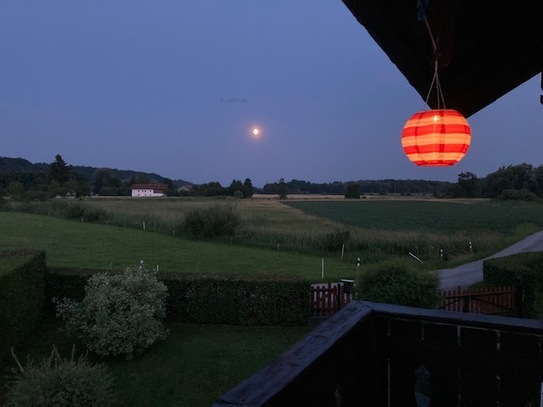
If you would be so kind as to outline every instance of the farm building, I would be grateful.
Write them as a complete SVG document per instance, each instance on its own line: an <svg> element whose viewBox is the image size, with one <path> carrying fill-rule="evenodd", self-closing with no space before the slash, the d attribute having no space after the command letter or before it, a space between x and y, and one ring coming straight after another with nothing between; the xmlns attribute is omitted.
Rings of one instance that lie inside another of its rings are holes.
<svg viewBox="0 0 543 407"><path fill-rule="evenodd" d="M165 196L168 189L168 184L133 184L131 187L131 197L160 197Z"/></svg>

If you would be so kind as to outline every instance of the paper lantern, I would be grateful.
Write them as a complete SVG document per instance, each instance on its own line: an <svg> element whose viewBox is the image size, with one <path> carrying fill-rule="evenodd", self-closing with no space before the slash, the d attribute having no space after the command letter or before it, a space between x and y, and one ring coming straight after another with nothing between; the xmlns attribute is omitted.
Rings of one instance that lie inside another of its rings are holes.
<svg viewBox="0 0 543 407"><path fill-rule="evenodd" d="M418 166L450 166L455 164L463 158L469 148L471 140L471 130L467 121L458 111L450 109L435 109L415 113L405 124L402 134L402 146L408 158Z"/></svg>

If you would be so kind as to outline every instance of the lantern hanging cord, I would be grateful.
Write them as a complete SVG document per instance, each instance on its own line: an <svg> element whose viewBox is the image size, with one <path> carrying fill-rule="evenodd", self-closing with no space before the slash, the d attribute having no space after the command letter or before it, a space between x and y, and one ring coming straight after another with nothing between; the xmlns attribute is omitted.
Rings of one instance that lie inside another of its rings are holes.
<svg viewBox="0 0 543 407"><path fill-rule="evenodd" d="M437 44L435 40L429 24L429 22L425 14L423 17L423 19L424 21L428 32L429 34L432 45L434 52L437 52Z"/></svg>
<svg viewBox="0 0 543 407"><path fill-rule="evenodd" d="M437 103L437 108L440 109L442 104L444 109L446 109L445 101L439 78L438 71L438 60L436 56L434 66L434 73L430 87L425 102L427 105L432 91L435 84L436 89Z"/></svg>
<svg viewBox="0 0 543 407"><path fill-rule="evenodd" d="M436 86L437 108L441 109L441 103L446 110L446 107L443 93L442 91L438 73L439 52L438 45L433 35L433 34L428 20L424 12L422 19L424 20L431 42L434 55L434 73L430 87L425 102L427 105L434 85Z"/></svg>

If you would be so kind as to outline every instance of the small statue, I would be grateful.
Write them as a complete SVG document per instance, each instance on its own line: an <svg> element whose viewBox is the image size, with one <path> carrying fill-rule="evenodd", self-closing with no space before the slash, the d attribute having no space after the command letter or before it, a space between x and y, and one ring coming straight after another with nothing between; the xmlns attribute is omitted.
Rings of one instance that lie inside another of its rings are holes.
<svg viewBox="0 0 543 407"><path fill-rule="evenodd" d="M415 371L416 378L414 388L415 399L417 407L429 407L431 400L430 374L430 373L425 366L421 364Z"/></svg>

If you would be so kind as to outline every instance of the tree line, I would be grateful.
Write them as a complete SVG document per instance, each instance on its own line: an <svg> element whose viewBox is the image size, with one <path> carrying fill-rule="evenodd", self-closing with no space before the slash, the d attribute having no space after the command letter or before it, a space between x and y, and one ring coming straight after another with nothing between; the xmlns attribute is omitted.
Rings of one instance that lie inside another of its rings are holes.
<svg viewBox="0 0 543 407"><path fill-rule="evenodd" d="M168 185L167 196L232 196L240 198L250 198L255 193L274 194L284 199L293 194L318 194L343 195L348 198L358 198L363 194L408 196L413 195L424 195L442 198L490 198L532 200L543 198L543 166L536 167L525 163L500 167L497 171L480 178L472 172L461 172L456 183L442 181L385 179L381 180L336 181L327 183L313 183L308 181L293 179L287 182L282 178L275 182L266 184L261 188L254 187L249 177L243 181L234 179L228 186L224 187L217 181L197 185L181 180L176 181L153 174L88 167L75 167L67 164L60 155L56 155L55 160L49 164L33 164L23 159L15 158L0 158L0 196L9 196L17 200L44 200L59 196L130 196L132 184L162 183Z"/></svg>
<svg viewBox="0 0 543 407"><path fill-rule="evenodd" d="M517 165L502 166L496 171L482 178L478 178L477 175L471 172L464 172L459 174L458 181L449 192L452 197L485 198L517 199L522 200L532 200L543 198L543 166L535 167L529 164L524 163Z"/></svg>
<svg viewBox="0 0 543 407"><path fill-rule="evenodd" d="M239 180L234 179L228 187L224 187L217 181L198 185L194 185L190 188L179 191L179 195L184 196L231 196L239 198L249 198L253 196L255 192L255 189L250 178L246 178L243 183Z"/></svg>
<svg viewBox="0 0 543 407"><path fill-rule="evenodd" d="M502 166L496 171L481 178L471 172L463 172L459 174L456 183L441 181L384 179L385 180L364 180L344 182L337 181L330 183L313 183L294 179L288 183L282 179L277 182L266 184L260 192L287 196L291 194L320 194L343 195L348 198L359 198L362 194L407 196L414 195L426 195L441 198L489 198L527 200L535 200L543 197L543 166L535 167L529 164L524 163L517 165Z"/></svg>
<svg viewBox="0 0 543 407"><path fill-rule="evenodd" d="M0 158L0 196L8 196L16 200L45 200L56 197L77 197L94 195L101 196L131 196L131 186L135 184L149 184L160 183L168 186L166 196L234 196L240 198L247 198L252 196L255 190L249 177L243 182L234 179L228 187L223 187L217 182L211 182L207 184L195 185L183 180L173 180L152 174L103 168L83 167L75 167L67 164L61 155L56 155L55 160L49 164L33 164L26 160L19 158Z"/></svg>
<svg viewBox="0 0 543 407"><path fill-rule="evenodd" d="M115 176L116 170L95 168L90 172L91 167L74 167L66 163L61 155L56 155L54 161L49 164L34 164L22 159L14 159L0 158L0 196L9 196L16 200L45 200L55 197L73 197L88 196L94 194L105 196L129 196L131 192L131 185L135 183L151 183L151 178L145 174L132 171L132 176L124 181Z"/></svg>
<svg viewBox="0 0 543 407"><path fill-rule="evenodd" d="M348 197L356 197L362 194L383 195L417 195L422 194L445 197L454 184L449 182L439 181L415 180L396 180L392 179L348 181L349 182L336 181L329 183L313 183L294 179L288 182L281 178L278 182L265 184L263 188L259 192L266 194L277 194L285 196L293 194L316 194L339 195L348 195Z"/></svg>

